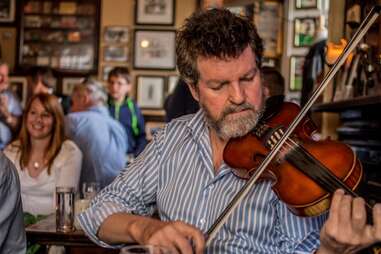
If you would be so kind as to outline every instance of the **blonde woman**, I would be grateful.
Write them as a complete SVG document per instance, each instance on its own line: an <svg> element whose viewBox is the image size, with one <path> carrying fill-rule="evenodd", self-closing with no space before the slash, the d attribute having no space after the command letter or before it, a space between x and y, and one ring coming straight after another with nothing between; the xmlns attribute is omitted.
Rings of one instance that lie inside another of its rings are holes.
<svg viewBox="0 0 381 254"><path fill-rule="evenodd" d="M22 125L18 139L6 147L4 152L15 165L19 174L21 186L21 193L24 211L36 215L46 215L54 212L54 200L55 190L57 186L68 186L77 189L78 185L82 161L82 154L78 147L71 141L65 138L63 120L64 118L62 109L58 100L54 95L44 94L37 94L30 99L24 113Z"/></svg>

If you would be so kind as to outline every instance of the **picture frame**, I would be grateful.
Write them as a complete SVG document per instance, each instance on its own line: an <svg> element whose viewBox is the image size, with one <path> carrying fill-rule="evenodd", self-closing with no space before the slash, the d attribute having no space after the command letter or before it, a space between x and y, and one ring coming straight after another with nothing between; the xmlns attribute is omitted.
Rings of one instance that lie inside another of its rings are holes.
<svg viewBox="0 0 381 254"><path fill-rule="evenodd" d="M16 0L4 0L0 1L0 23L11 23L15 21L15 14L16 4Z"/></svg>
<svg viewBox="0 0 381 254"><path fill-rule="evenodd" d="M174 25L175 17L175 0L137 0L135 6L135 25Z"/></svg>
<svg viewBox="0 0 381 254"><path fill-rule="evenodd" d="M134 48L133 65L135 69L167 70L174 70L176 66L175 51L175 30L150 30L136 29L134 35Z"/></svg>
<svg viewBox="0 0 381 254"><path fill-rule="evenodd" d="M75 86L76 85L82 82L84 78L82 77L67 77L62 79L62 94L64 95L71 96L74 88Z"/></svg>
<svg viewBox="0 0 381 254"><path fill-rule="evenodd" d="M257 28L257 32L260 34L263 41L264 49L263 56L270 58L278 58L282 53L282 35L283 33L282 28L283 24L282 17L283 7L282 3L275 1L265 1L261 2L256 0L253 5L254 17L254 22Z"/></svg>
<svg viewBox="0 0 381 254"><path fill-rule="evenodd" d="M302 18L295 18L294 21L294 36L293 43L294 47L308 47L312 45L314 41L315 32L317 23L317 18L304 17Z"/></svg>
<svg viewBox="0 0 381 254"><path fill-rule="evenodd" d="M295 92L296 91L301 91L302 87L302 76L303 72L304 56L291 56L290 59L290 72L289 79L290 77L289 87L289 91Z"/></svg>
<svg viewBox="0 0 381 254"><path fill-rule="evenodd" d="M112 66L106 65L108 66L103 66L102 71L102 79L103 81L107 81L108 79L108 75L111 70L117 66Z"/></svg>
<svg viewBox="0 0 381 254"><path fill-rule="evenodd" d="M14 94L16 95L20 102L23 108L26 106L27 98L28 94L27 79L26 77L10 76L9 79L9 87Z"/></svg>
<svg viewBox="0 0 381 254"><path fill-rule="evenodd" d="M317 9L319 8L320 0L295 0L295 8L296 10L311 9Z"/></svg>
<svg viewBox="0 0 381 254"><path fill-rule="evenodd" d="M128 47L122 46L105 46L103 49L103 58L105 62L127 62L128 60Z"/></svg>
<svg viewBox="0 0 381 254"><path fill-rule="evenodd" d="M159 109L163 108L164 98L164 89L165 79L163 76L149 75L139 75L136 77L137 91L137 101L138 105L142 108Z"/></svg>
<svg viewBox="0 0 381 254"><path fill-rule="evenodd" d="M104 42L108 43L112 43L119 44L128 43L129 39L129 28L126 26L106 26L104 32Z"/></svg>

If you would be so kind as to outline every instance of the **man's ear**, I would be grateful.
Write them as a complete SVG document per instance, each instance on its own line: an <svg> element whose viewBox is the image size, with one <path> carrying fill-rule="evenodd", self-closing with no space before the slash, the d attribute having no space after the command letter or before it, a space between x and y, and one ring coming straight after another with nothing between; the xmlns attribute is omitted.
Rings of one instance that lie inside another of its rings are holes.
<svg viewBox="0 0 381 254"><path fill-rule="evenodd" d="M264 94L266 98L270 97L270 89L266 86L264 86L263 91Z"/></svg>
<svg viewBox="0 0 381 254"><path fill-rule="evenodd" d="M197 89L195 84L191 84L187 83L187 85L193 97L196 101L199 101L199 96L198 89Z"/></svg>
<svg viewBox="0 0 381 254"><path fill-rule="evenodd" d="M89 107L92 106L93 103L89 92L85 91L87 92L84 92L82 98L81 98L83 102L83 104Z"/></svg>

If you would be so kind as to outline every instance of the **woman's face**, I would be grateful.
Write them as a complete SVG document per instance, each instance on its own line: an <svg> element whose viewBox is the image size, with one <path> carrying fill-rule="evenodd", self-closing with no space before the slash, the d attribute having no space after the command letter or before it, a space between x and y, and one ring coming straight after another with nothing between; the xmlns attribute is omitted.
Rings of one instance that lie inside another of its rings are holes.
<svg viewBox="0 0 381 254"><path fill-rule="evenodd" d="M47 112L43 105L39 99L35 99L32 103L29 112L28 110L26 122L27 130L32 139L43 139L51 136L53 128L53 117L51 113Z"/></svg>

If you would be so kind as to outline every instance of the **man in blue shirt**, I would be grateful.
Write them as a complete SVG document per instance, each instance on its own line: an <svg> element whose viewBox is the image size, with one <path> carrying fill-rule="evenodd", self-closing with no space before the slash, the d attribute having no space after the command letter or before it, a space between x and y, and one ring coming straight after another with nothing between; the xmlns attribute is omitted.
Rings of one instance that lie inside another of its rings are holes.
<svg viewBox="0 0 381 254"><path fill-rule="evenodd" d="M114 67L108 75L108 90L109 94L108 103L109 110L112 117L121 123L126 131L128 138L128 149L127 153L131 154L135 157L139 155L147 144L144 120L142 113L137 105L129 96L132 88L132 84L130 79L129 70L125 67Z"/></svg>
<svg viewBox="0 0 381 254"><path fill-rule="evenodd" d="M260 70L263 50L262 42L252 23L223 9L213 9L193 14L178 32L176 40L177 65L181 76L187 83L194 98L199 102L201 109L195 115L188 115L174 120L158 133L134 163L127 169L93 201L89 209L79 216L81 225L87 234L100 245L119 247L126 243L134 242L164 246L174 253L257 253L293 253L304 254L316 252L322 254L351 253L381 239L381 205L376 205L373 212L374 225L366 225L366 213L363 199L350 197L341 190L336 191L332 199L328 220L325 213L319 216L303 218L294 215L272 190L272 181L259 181L238 204L235 210L210 242L205 247L205 235L232 198L244 185L246 181L235 176L231 167L224 162L223 151L229 139L246 135L255 127L264 110L265 99ZM157 210L161 220L148 218Z"/></svg>
<svg viewBox="0 0 381 254"><path fill-rule="evenodd" d="M18 98L15 95L9 88L9 69L8 65L4 62L0 61L0 149L2 149L11 141L13 133L17 132L22 113L22 108Z"/></svg>
<svg viewBox="0 0 381 254"><path fill-rule="evenodd" d="M104 106L107 97L100 84L94 80L85 80L84 82L75 86L72 96L72 105L71 112L66 117L67 135L76 143L83 153L83 160L80 181L80 186L85 182L99 182L102 188L111 182L125 166L125 152L127 148L127 139L125 131L119 123L110 117L107 107Z"/></svg>

